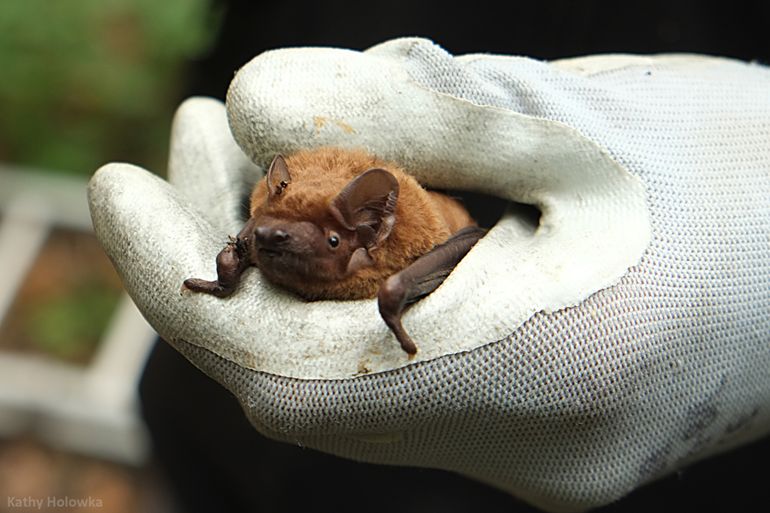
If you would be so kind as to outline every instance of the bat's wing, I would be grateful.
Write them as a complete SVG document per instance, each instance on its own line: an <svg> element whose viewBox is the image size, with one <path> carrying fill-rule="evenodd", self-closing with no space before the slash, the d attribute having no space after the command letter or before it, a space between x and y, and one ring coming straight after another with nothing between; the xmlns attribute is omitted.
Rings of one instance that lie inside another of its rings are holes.
<svg viewBox="0 0 770 513"><path fill-rule="evenodd" d="M449 239L418 259L408 267L389 278L381 287L378 296L378 303L380 314L406 352L413 356L417 351L417 347L402 325L401 318L406 307L428 295L439 287L459 262L486 232L483 228L472 226L460 230Z"/></svg>

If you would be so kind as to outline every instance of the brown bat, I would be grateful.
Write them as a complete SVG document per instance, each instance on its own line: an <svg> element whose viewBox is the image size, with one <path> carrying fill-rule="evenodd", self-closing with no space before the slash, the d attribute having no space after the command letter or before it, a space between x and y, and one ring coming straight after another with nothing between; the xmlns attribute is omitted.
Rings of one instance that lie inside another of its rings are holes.
<svg viewBox="0 0 770 513"><path fill-rule="evenodd" d="M324 148L275 157L264 179L259 181L251 194L250 217L243 229L217 256L217 280L185 279L184 288L223 297L233 293L245 268L254 265L270 280L309 300L378 298L379 311L405 351L412 356L418 349L401 324L401 317L405 308L435 290L470 249L484 234L459 202L443 194L423 189L415 179L393 164L383 162L362 151Z"/></svg>

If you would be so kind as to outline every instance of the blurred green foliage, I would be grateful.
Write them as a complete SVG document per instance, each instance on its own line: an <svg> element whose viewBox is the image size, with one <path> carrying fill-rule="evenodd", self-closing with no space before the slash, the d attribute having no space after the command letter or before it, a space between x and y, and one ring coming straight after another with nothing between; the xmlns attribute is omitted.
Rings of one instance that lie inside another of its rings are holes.
<svg viewBox="0 0 770 513"><path fill-rule="evenodd" d="M126 160L160 172L165 169L168 133L174 108L181 98L185 63L204 51L214 39L218 19L207 0L0 0L0 161L58 170L88 174L107 161Z"/></svg>
<svg viewBox="0 0 770 513"><path fill-rule="evenodd" d="M48 354L65 360L76 362L84 362L88 361L103 335L120 298L120 292L110 288L95 280L91 282L80 282L65 295L59 295L41 298L39 302L25 314L22 322L26 331L36 347Z"/></svg>

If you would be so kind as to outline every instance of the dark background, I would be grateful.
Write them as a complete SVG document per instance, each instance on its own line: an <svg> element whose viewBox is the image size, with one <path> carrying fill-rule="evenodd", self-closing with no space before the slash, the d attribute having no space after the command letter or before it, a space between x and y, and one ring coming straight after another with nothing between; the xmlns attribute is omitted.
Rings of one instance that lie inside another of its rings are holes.
<svg viewBox="0 0 770 513"><path fill-rule="evenodd" d="M223 24L212 52L190 65L187 95L207 95L223 99L235 70L266 49L288 46L335 46L362 49L393 37L418 35L430 38L454 54L477 52L521 55L549 59L597 53L697 52L770 62L770 2L744 2L648 1L632 6L622 2L452 2L392 0L388 2L220 2L215 5L223 10ZM265 439L249 426L234 398L162 342L156 346L145 373L141 391L145 416L151 429L159 461L176 491L181 511L266 512L286 511L521 512L535 510L504 493L451 473L430 470L377 466L349 461ZM690 467L640 490L601 511L764 511L769 500L767 471L762 467L770 458L770 440L765 440Z"/></svg>
<svg viewBox="0 0 770 513"><path fill-rule="evenodd" d="M196 63L191 74L189 93L223 98L234 71L264 50L287 46L336 46L361 50L390 38L405 36L425 36L454 54L478 52L523 55L546 60L599 53L619 53L697 52L765 62L770 61L770 3L761 1L699 2L694 0L629 2L603 1L497 1L475 0L466 2L401 0L346 2L309 2L293 1L267 2L234 0L216 4L226 8L224 24L212 53Z"/></svg>

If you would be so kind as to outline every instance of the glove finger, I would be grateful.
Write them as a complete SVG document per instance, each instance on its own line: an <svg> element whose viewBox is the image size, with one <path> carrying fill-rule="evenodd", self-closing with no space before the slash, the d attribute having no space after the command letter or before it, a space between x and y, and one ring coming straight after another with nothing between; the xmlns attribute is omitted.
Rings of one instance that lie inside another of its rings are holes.
<svg viewBox="0 0 770 513"><path fill-rule="evenodd" d="M210 275L214 255L222 248L223 239L186 199L182 197L166 182L143 169L129 164L115 163L103 166L96 172L89 183L88 198L94 230L121 277L125 287L149 322L163 337L173 331L179 322L184 323L187 319L178 319L171 312L171 305L180 305L180 285L191 274ZM188 308L183 308L174 313L180 317L192 317L194 313Z"/></svg>
<svg viewBox="0 0 770 513"><path fill-rule="evenodd" d="M177 109L172 126L168 179L220 233L236 234L240 229L248 206L248 193L261 175L261 171L243 152L232 137L227 120L224 104L218 100L207 98L190 98Z"/></svg>

